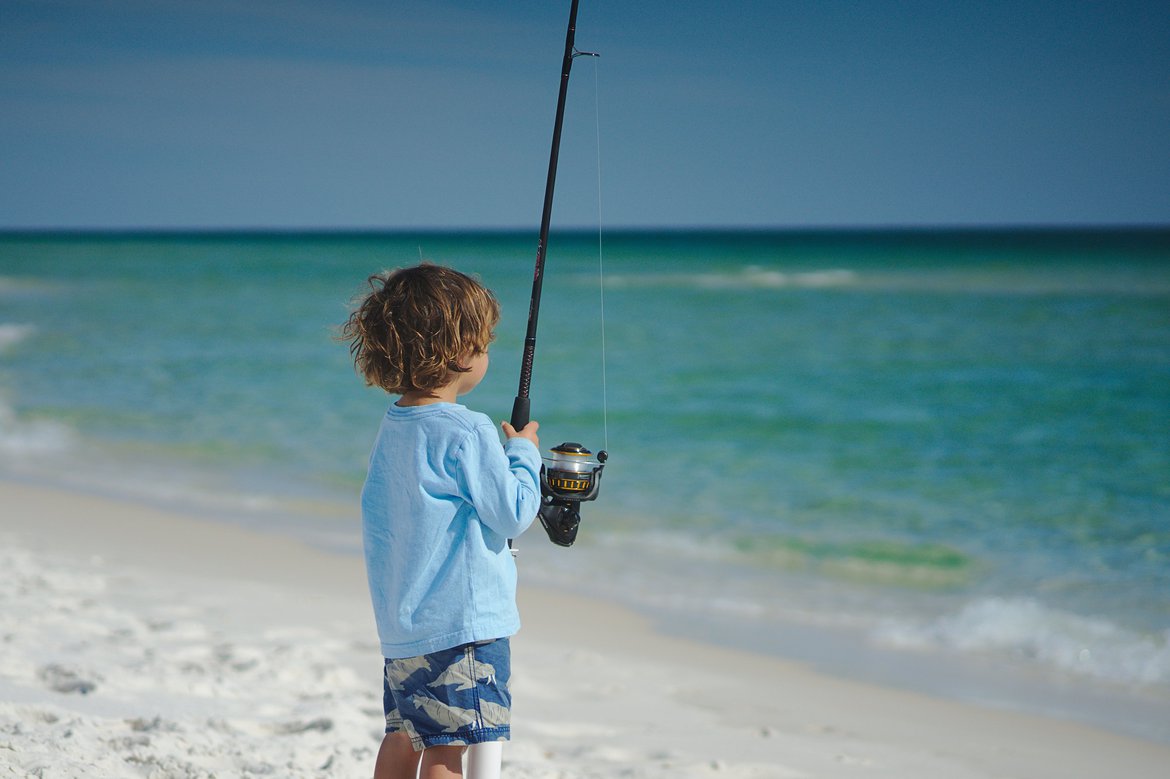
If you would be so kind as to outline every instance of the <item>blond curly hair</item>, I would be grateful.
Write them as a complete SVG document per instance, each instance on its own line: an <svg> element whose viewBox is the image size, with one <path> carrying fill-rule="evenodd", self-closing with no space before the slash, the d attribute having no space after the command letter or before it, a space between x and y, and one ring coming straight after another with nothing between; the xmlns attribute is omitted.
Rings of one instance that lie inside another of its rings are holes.
<svg viewBox="0 0 1170 779"><path fill-rule="evenodd" d="M470 276L446 267L424 263L419 265L372 275L367 281L369 288L340 330L339 340L347 341L355 367L368 386L377 386L392 394L420 393L430 395L451 381L451 372L467 372L458 362L486 350L494 337L493 330L499 319L499 305L492 292Z"/></svg>

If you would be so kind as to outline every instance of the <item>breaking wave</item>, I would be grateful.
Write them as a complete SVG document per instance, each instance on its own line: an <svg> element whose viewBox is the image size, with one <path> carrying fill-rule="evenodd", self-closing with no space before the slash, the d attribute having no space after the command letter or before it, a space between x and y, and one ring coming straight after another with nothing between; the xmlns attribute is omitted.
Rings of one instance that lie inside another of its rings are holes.
<svg viewBox="0 0 1170 779"><path fill-rule="evenodd" d="M928 622L888 621L875 630L874 637L879 643L895 649L954 651L972 653L1005 654L1032 661L1072 674L1117 683L1139 685L1170 685L1170 629L1158 634L1146 634L1124 628L1104 619L1087 617L1048 607L1031 598L985 598L971 602L957 612L936 618Z"/></svg>
<svg viewBox="0 0 1170 779"><path fill-rule="evenodd" d="M798 272L786 272L755 266L746 266L737 271L672 274L667 273L610 275L606 277L606 285L612 287L680 287L700 289L734 290L739 289L822 288L848 286L856 281L856 275L853 271L842 269L832 269Z"/></svg>

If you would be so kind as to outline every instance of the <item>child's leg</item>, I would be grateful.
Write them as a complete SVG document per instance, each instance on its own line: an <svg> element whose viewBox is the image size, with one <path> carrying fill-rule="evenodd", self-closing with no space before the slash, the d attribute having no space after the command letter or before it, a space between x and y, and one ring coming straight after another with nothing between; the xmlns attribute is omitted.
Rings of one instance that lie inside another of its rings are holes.
<svg viewBox="0 0 1170 779"><path fill-rule="evenodd" d="M421 753L414 750L409 737L402 731L387 734L384 738L377 757L375 766L374 779L416 779Z"/></svg>
<svg viewBox="0 0 1170 779"><path fill-rule="evenodd" d="M419 779L455 779L463 776L462 763L462 757L466 747L445 745L441 746L428 747L422 754L422 764Z"/></svg>

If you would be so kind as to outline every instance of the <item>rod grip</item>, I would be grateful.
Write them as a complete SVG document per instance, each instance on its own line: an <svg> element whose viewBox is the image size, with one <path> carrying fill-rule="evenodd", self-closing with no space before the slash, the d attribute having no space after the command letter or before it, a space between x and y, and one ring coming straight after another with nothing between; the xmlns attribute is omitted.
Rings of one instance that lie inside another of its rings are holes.
<svg viewBox="0 0 1170 779"><path fill-rule="evenodd" d="M514 401L513 407L510 420L510 424L518 431L523 429L530 422L530 398L517 396Z"/></svg>

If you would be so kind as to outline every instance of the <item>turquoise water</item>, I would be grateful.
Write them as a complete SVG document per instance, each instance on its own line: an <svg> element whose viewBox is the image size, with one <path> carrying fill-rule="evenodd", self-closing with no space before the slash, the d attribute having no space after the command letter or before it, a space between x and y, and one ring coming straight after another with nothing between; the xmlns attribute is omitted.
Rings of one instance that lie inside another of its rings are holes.
<svg viewBox="0 0 1170 779"><path fill-rule="evenodd" d="M1063 678L1170 696L1170 232L1164 231L897 233L629 233L552 236L531 398L546 446L572 439L611 452L600 501L587 506L578 547L554 551L537 531L521 540L522 570L532 580L625 597L648 609L737 621L754 630L790 622L851 629L881 652L1003 660ZM505 307L487 379L466 403L503 420L515 395L535 244L528 233L423 233L380 235L0 235L0 475L96 489L219 512L235 520L289 527L345 548L352 545L365 456L386 397L360 385L333 333L368 273L426 258L481 275Z"/></svg>

